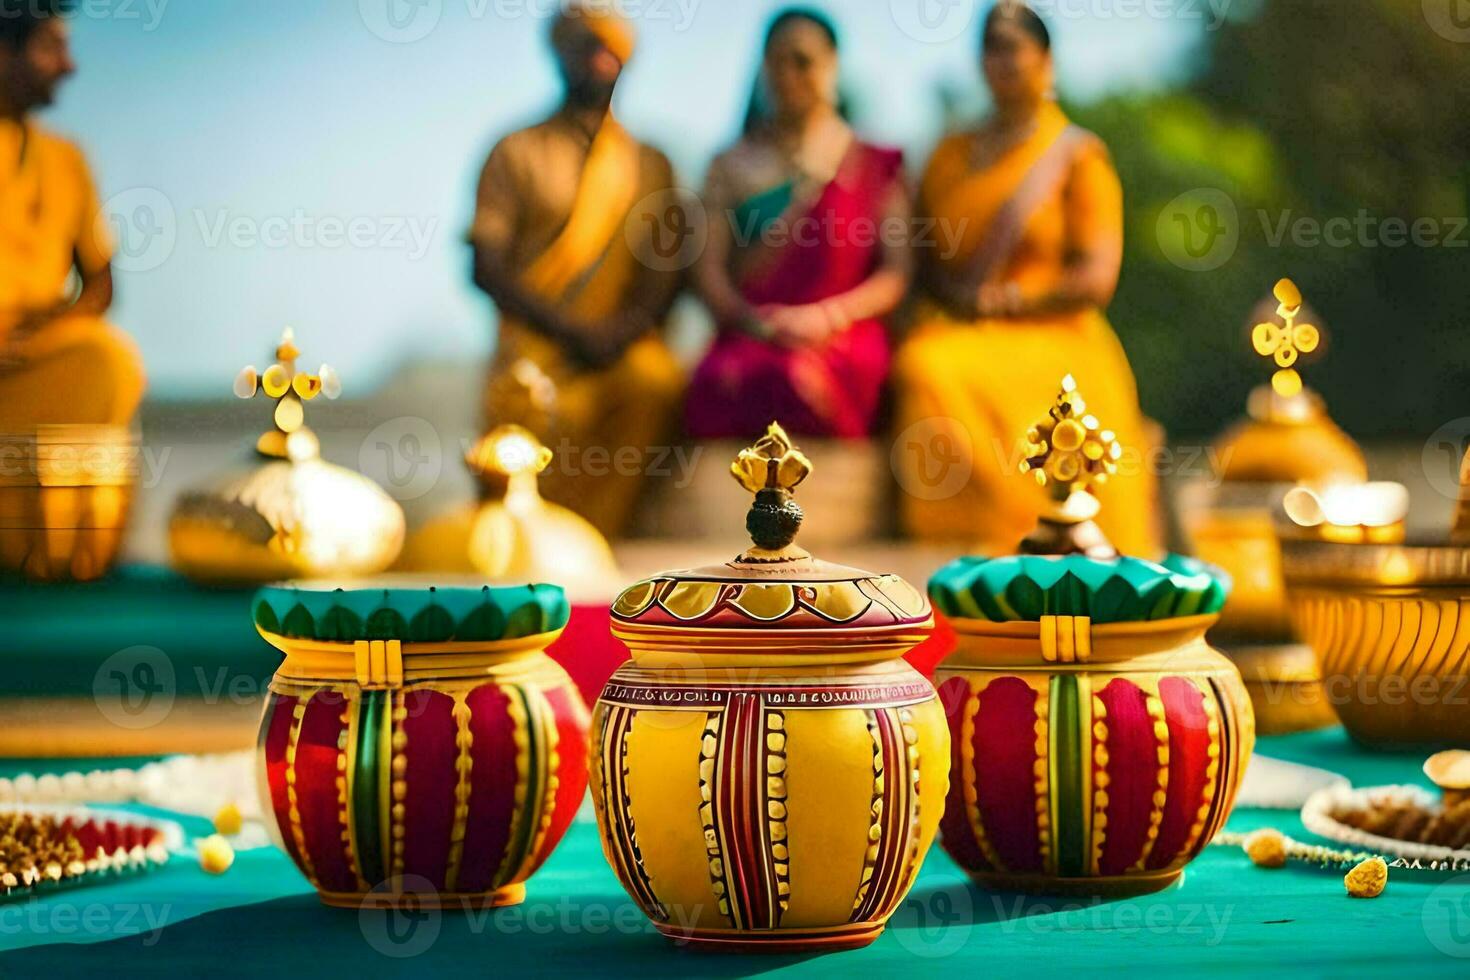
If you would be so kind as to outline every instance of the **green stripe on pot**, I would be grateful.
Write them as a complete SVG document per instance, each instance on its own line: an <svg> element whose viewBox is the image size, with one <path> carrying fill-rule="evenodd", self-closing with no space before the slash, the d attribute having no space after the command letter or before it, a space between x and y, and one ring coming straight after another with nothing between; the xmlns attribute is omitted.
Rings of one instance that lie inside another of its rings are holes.
<svg viewBox="0 0 1470 980"><path fill-rule="evenodd" d="M942 567L929 582L929 594L934 605L944 616L995 621L1037 621L1048 615L1088 616L1096 624L1148 621L1218 613L1230 592L1226 573L1193 559L1171 554L1161 563L1130 557L1101 561L1077 555L1059 557L1014 555L999 558L965 557Z"/></svg>
<svg viewBox="0 0 1470 980"><path fill-rule="evenodd" d="M386 722L386 690L362 691L357 704L356 754L351 797L353 829L357 860L364 879L372 887L385 880L386 874L382 850L382 828L380 824L380 792L384 786L381 770L385 763L379 750L379 730Z"/></svg>
<svg viewBox="0 0 1470 980"><path fill-rule="evenodd" d="M269 586L257 591L252 603L254 622L261 630L290 637L331 642L352 642L365 639L396 639L406 642L491 642L555 631L566 626L571 608L561 587L547 584L516 586L434 586L389 582L356 588L304 583Z"/></svg>
<svg viewBox="0 0 1470 980"><path fill-rule="evenodd" d="M1063 877L1086 876L1090 865L1087 854L1087 828L1090 822L1083 797L1084 763L1081 730L1081 714L1078 677L1074 674L1061 674L1050 680L1049 745L1053 810L1051 822L1058 874Z"/></svg>
<svg viewBox="0 0 1470 980"><path fill-rule="evenodd" d="M526 802L517 830L516 838L507 854L515 856L515 861L505 867L512 873L521 866L529 855L534 842L538 823L534 815L542 812L540 760L536 733L539 727L536 713L525 688L520 686L506 687L506 693L518 701L524 714L526 727L527 775L527 784L524 798Z"/></svg>

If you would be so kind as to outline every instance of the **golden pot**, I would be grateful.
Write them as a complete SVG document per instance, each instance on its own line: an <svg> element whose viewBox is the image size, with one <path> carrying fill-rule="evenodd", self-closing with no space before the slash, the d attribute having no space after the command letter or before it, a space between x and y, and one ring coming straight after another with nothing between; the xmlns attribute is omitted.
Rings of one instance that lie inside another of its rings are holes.
<svg viewBox="0 0 1470 980"><path fill-rule="evenodd" d="M1470 745L1470 567L1470 548L1442 544L1358 543L1284 539L1283 565L1293 617L1302 637L1316 654L1328 698L1350 734L1361 743L1377 747L1410 749L1442 745Z"/></svg>
<svg viewBox="0 0 1470 980"><path fill-rule="evenodd" d="M137 437L129 426L91 425L44 425L25 435L0 437L0 569L40 582L95 580L107 572L116 560L124 538L136 479L138 454Z"/></svg>

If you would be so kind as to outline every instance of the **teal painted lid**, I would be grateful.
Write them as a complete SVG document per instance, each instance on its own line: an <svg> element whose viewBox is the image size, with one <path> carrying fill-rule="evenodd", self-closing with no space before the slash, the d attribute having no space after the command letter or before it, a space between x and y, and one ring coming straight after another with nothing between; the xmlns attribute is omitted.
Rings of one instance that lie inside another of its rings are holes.
<svg viewBox="0 0 1470 980"><path fill-rule="evenodd" d="M1088 616L1094 624L1150 621L1218 613L1228 597L1231 584L1226 572L1195 559L1171 554L1160 563L1133 557L1100 560L1080 555L1052 556L1016 555L995 558L965 557L944 566L931 579L927 588L934 606L947 617L996 621L1038 621L1044 616Z"/></svg>
<svg viewBox="0 0 1470 980"><path fill-rule="evenodd" d="M267 586L257 592L252 602L253 621L259 629L282 636L332 642L396 639L405 642L490 642L557 631L567 625L570 607L562 587L546 584L496 586L473 584L429 584L431 580L406 576L358 583L304 582Z"/></svg>

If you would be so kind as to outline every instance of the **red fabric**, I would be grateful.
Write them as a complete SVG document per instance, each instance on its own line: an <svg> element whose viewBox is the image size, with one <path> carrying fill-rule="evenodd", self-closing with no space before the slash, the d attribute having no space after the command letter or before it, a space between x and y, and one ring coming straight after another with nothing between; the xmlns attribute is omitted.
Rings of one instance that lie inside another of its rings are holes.
<svg viewBox="0 0 1470 980"><path fill-rule="evenodd" d="M1106 712L1107 785L1106 830L1098 869L1102 875L1122 875L1136 862L1146 844L1158 773L1158 744L1148 712L1145 692L1132 683L1117 677L1098 694Z"/></svg>
<svg viewBox="0 0 1470 980"><path fill-rule="evenodd" d="M338 692L324 691L316 694L308 701L298 736L295 760L295 785L298 809L306 850L310 857L315 877L322 888L333 891L355 891L358 877L349 861L343 836L347 829L342 817L337 780L342 773L338 770L339 746L346 726L343 720L344 698Z"/></svg>
<svg viewBox="0 0 1470 980"><path fill-rule="evenodd" d="M281 838L287 853L298 866L303 864L290 828L286 775L287 765L285 757L297 698L272 694L270 701L263 746L266 762L266 777L271 799L270 803Z"/></svg>
<svg viewBox="0 0 1470 980"><path fill-rule="evenodd" d="M934 668L956 647L956 635L953 628L946 618L936 610L934 614L935 624L932 634L921 643L906 654L904 659L913 667L932 681Z"/></svg>
<svg viewBox="0 0 1470 980"><path fill-rule="evenodd" d="M1020 678L1004 677L994 680L980 693L973 740L977 796L982 823L994 851L1009 870L1019 872L1043 870L1037 824L1035 769L1036 758L1035 733L1037 692Z"/></svg>
<svg viewBox="0 0 1470 980"><path fill-rule="evenodd" d="M458 887L461 892L485 891L499 884L493 880L504 858L510 834L517 781L517 752L514 740L515 724L508 710L509 696L496 686L488 684L472 691L466 700L471 710L470 727L475 751L471 777L471 794Z"/></svg>
<svg viewBox="0 0 1470 980"><path fill-rule="evenodd" d="M631 656L626 647L611 634L611 616L608 604L595 605L573 605L567 628L556 641L548 647L547 653L571 675L585 703L594 704L612 673Z"/></svg>
<svg viewBox="0 0 1470 980"><path fill-rule="evenodd" d="M951 773L945 808L940 824L941 843L955 861L967 870L991 870L990 864L984 857L973 835L965 808L962 747L963 716L968 702L969 682L961 677L953 677L946 680L937 690L945 708L951 736Z"/></svg>
<svg viewBox="0 0 1470 980"><path fill-rule="evenodd" d="M404 874L422 876L437 889L444 888L455 804L454 791L457 780L455 764L458 752L452 698L442 693L420 689L401 695L406 716L401 726L406 738L407 768L402 778L406 779ZM474 745L476 761L485 748Z"/></svg>
<svg viewBox="0 0 1470 980"><path fill-rule="evenodd" d="M580 704L572 703L580 697L569 687L549 689L545 695L555 714L558 737L557 751L559 762L557 773L559 782L553 806L552 820L537 856L533 869L545 861L567 830L581 804L587 784L588 733L585 710Z"/></svg>
<svg viewBox="0 0 1470 980"><path fill-rule="evenodd" d="M1181 857L1192 857L1206 842L1201 837L1189 855L1180 854L1197 819L1207 784L1208 747L1210 743L1202 692L1190 682L1180 677L1168 677L1159 682L1170 734L1170 751L1168 795L1159 834L1147 864L1151 870L1166 867Z"/></svg>
<svg viewBox="0 0 1470 980"><path fill-rule="evenodd" d="M753 337L733 325L724 325L711 348L694 373L686 406L686 426L691 436L702 439L753 437L776 417L792 435L862 438L878 430L882 389L888 373L890 350L886 327L876 319L855 322L820 348L793 350ZM902 165L900 152L859 144L807 213L791 223L779 252L738 286L750 305L808 305L844 293L866 280L880 264L883 250L881 231L884 204Z"/></svg>

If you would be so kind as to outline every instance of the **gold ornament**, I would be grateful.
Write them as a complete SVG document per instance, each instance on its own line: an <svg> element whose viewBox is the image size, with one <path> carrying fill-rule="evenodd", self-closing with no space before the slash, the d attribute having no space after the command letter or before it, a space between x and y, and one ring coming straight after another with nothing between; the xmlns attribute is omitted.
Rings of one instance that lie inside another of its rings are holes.
<svg viewBox="0 0 1470 980"><path fill-rule="evenodd" d="M1252 863L1259 867L1275 869L1283 867L1287 860L1287 840L1279 831L1269 828L1263 828L1247 835L1244 840L1242 846Z"/></svg>
<svg viewBox="0 0 1470 980"><path fill-rule="evenodd" d="M603 597L612 583L622 580L608 543L593 525L569 509L543 499L538 489L538 476L551 463L553 455L531 431L516 425L502 425L492 430L467 451L465 461L480 485L480 500L431 521L412 536L397 567L402 571L475 573L495 581L546 582L562 585L574 598Z"/></svg>
<svg viewBox="0 0 1470 980"><path fill-rule="evenodd" d="M315 375L296 370L299 353L292 331L287 328L276 350L276 361L262 373L247 365L235 379L234 394L246 400L261 392L274 401L273 428L260 436L255 449L263 461L207 490L182 494L169 523L173 564L183 574L208 584L254 583L296 578L354 577L375 574L390 565L403 545L404 527L403 510L380 487L362 475L320 459L318 438L305 424L304 404L320 395L334 400L342 388L335 370L324 364Z"/></svg>
<svg viewBox="0 0 1470 980"><path fill-rule="evenodd" d="M1376 898L1385 890L1388 874L1387 863L1380 857L1374 856L1363 861L1345 875L1344 884L1349 896L1356 898Z"/></svg>
<svg viewBox="0 0 1470 980"><path fill-rule="evenodd" d="M1019 465L1020 473L1031 473L1040 485L1049 489L1049 501L1036 530L1021 543L1023 553L1061 555L1077 553L1104 560L1118 555L1094 522L1101 503L1088 491L1116 473L1123 449L1112 430L1103 429L1097 418L1086 413L1086 404L1072 375L1065 376L1060 391L1049 413L1026 432L1025 457Z"/></svg>
<svg viewBox="0 0 1470 980"><path fill-rule="evenodd" d="M198 854L201 868L207 873L217 875L222 874L232 866L235 856L234 849L223 836L216 834L208 837L199 842Z"/></svg>
<svg viewBox="0 0 1470 980"><path fill-rule="evenodd" d="M1294 398L1303 391L1301 376L1294 368L1300 355L1314 352L1320 344L1320 332L1315 325L1295 323L1304 302L1299 289L1290 279L1282 279L1275 285L1274 294L1279 303L1276 313L1283 320L1280 325L1267 322L1257 324L1252 331L1253 346L1259 355L1272 358L1277 368L1272 380L1272 388L1284 398Z"/></svg>
<svg viewBox="0 0 1470 980"><path fill-rule="evenodd" d="M812 463L793 443L780 425L773 420L765 434L750 447L741 451L731 465L731 474L740 485L756 496L746 518L746 527L755 545L744 553L744 560L756 562L777 562L810 557L809 553L793 543L804 515L792 496L795 490L812 472Z"/></svg>

